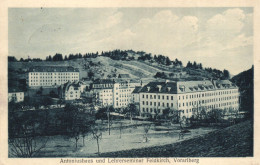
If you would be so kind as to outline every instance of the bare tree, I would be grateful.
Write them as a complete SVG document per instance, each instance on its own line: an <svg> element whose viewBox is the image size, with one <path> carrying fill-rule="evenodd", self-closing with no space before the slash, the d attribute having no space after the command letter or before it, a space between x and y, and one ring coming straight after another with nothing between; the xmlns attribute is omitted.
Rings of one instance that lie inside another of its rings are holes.
<svg viewBox="0 0 260 165"><path fill-rule="evenodd" d="M78 146L78 142L80 138L81 135L83 139L83 145L85 145L84 140L84 139L86 135L89 130L90 125L91 127L91 121L86 117L91 117L91 114L89 113L85 113L79 110L79 108L73 105L69 104L68 103L65 107L63 116L64 124L66 128L66 132L67 136L64 138L73 139L75 144L76 149L77 151Z"/></svg>
<svg viewBox="0 0 260 165"><path fill-rule="evenodd" d="M144 137L145 142L148 142L148 133L150 129L151 125L144 125L144 133L145 133L143 137Z"/></svg>
<svg viewBox="0 0 260 165"><path fill-rule="evenodd" d="M9 137L8 141L10 146L9 147L9 154L15 157L32 157L38 153L44 148L45 148L48 141L48 138L46 137L42 137L36 136L35 129L35 125L23 125L20 127L22 130L23 134L18 136L19 137Z"/></svg>
<svg viewBox="0 0 260 165"><path fill-rule="evenodd" d="M102 133L100 128L96 127L93 127L91 128L93 137L96 141L97 142L98 154L99 156L100 154L100 141L102 138Z"/></svg>

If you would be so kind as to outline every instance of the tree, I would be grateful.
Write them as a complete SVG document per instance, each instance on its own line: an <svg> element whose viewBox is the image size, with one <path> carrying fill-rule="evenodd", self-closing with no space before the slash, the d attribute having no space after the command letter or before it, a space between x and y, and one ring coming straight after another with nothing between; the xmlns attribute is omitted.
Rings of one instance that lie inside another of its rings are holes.
<svg viewBox="0 0 260 165"><path fill-rule="evenodd" d="M90 71L89 70L88 75L89 79L92 79L94 76L95 75L94 72Z"/></svg>
<svg viewBox="0 0 260 165"><path fill-rule="evenodd" d="M42 102L41 105L42 105L46 108L48 108L52 103L52 99L49 97L44 97L41 102Z"/></svg>
<svg viewBox="0 0 260 165"><path fill-rule="evenodd" d="M189 60L186 66L187 68L191 68L192 66L192 64Z"/></svg>
<svg viewBox="0 0 260 165"><path fill-rule="evenodd" d="M100 155L100 141L102 138L102 132L100 128L98 127L93 127L91 128L93 137L96 141L98 150L98 155Z"/></svg>
<svg viewBox="0 0 260 165"><path fill-rule="evenodd" d="M132 122L132 118L138 114L138 112L137 108L135 104L132 103L128 105L126 109L128 111L126 111L130 118L131 124Z"/></svg>
<svg viewBox="0 0 260 165"><path fill-rule="evenodd" d="M66 136L67 134L66 138L71 139L75 139L76 148L77 150L77 144L79 139L80 133L80 125L78 124L79 118L79 112L77 107L71 104L66 104L65 109L64 107L63 118L63 124L65 128Z"/></svg>
<svg viewBox="0 0 260 165"><path fill-rule="evenodd" d="M37 123L34 116L28 116L25 121L14 112L16 107L13 106L8 108L8 120L9 124L8 125L8 133L9 153L10 155L16 157L32 157L34 156L38 153L44 148L45 148L48 141L48 137L40 136L38 136L37 132L39 125L35 124Z"/></svg>
<svg viewBox="0 0 260 165"><path fill-rule="evenodd" d="M8 62L17 62L17 61L16 57L12 56L8 56Z"/></svg>
<svg viewBox="0 0 260 165"><path fill-rule="evenodd" d="M211 110L207 113L207 115L208 117L211 122L215 121L213 122L217 123L221 120L223 116L222 111L221 109L213 109Z"/></svg>
<svg viewBox="0 0 260 165"><path fill-rule="evenodd" d="M100 119L102 122L103 124L103 120L107 119L107 114L106 113L107 109L103 107L99 109L95 115L95 117L98 121Z"/></svg>
<svg viewBox="0 0 260 165"><path fill-rule="evenodd" d="M230 79L230 75L229 71L224 69L223 73L224 75L223 74L223 79Z"/></svg>
<svg viewBox="0 0 260 165"><path fill-rule="evenodd" d="M169 115L171 111L170 108L166 108L164 109L163 110L163 115L166 120L170 119L169 118Z"/></svg>
<svg viewBox="0 0 260 165"><path fill-rule="evenodd" d="M53 56L49 55L48 61L52 61L52 57Z"/></svg>
<svg viewBox="0 0 260 165"><path fill-rule="evenodd" d="M148 142L148 133L150 129L151 125L144 125L144 137L143 135L145 142Z"/></svg>
<svg viewBox="0 0 260 165"><path fill-rule="evenodd" d="M109 134L110 136L110 129L113 123L113 121L112 123L113 119L110 115L110 112L114 112L115 111L113 107L113 106L108 107L110 106L108 106L106 111L107 117L108 128Z"/></svg>

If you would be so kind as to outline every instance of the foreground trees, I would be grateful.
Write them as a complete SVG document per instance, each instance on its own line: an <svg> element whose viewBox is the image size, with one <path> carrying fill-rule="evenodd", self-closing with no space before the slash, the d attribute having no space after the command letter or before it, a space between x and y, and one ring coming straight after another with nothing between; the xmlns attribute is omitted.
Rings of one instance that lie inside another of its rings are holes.
<svg viewBox="0 0 260 165"><path fill-rule="evenodd" d="M40 132L38 130L45 126L45 124L41 125L38 124L39 122L38 118L36 114L33 114L27 117L26 119L19 117L19 115L16 108L19 108L19 104L15 105L15 104L9 106L8 113L8 134L9 152L10 156L17 157L32 157L36 155L44 148L45 148L49 138L44 136L40 136ZM46 122L46 118L42 118L44 124ZM41 129L44 130L45 128Z"/></svg>
<svg viewBox="0 0 260 165"><path fill-rule="evenodd" d="M77 107L77 106L71 104L67 104L64 109L63 118L63 123L65 127L66 130L65 130L67 138L70 139L74 139L75 147L76 151L78 147L78 142L81 136L82 138L83 146L85 145L84 143L85 137L88 132L90 132L91 129L90 129L94 123L94 121L90 119L91 117L94 118L92 114L93 113L80 111Z"/></svg>
<svg viewBox="0 0 260 165"><path fill-rule="evenodd" d="M123 113L127 116L131 117L130 118L131 124L133 120L132 121L133 117L136 117L134 116L138 115L138 110L136 106L137 105L130 103L132 104L130 104L125 108Z"/></svg>
<svg viewBox="0 0 260 165"><path fill-rule="evenodd" d="M100 155L100 141L102 138L102 133L101 128L96 126L92 126L91 131L94 139L96 140L98 152L98 155Z"/></svg>
<svg viewBox="0 0 260 165"><path fill-rule="evenodd" d="M22 134L16 137L9 137L8 141L10 146L9 147L9 152L12 156L17 157L23 157L27 158L32 157L38 153L44 148L45 148L49 138L47 137L41 136L37 136L36 131L35 133L36 126L33 124L29 125L21 125L20 130L22 133Z"/></svg>

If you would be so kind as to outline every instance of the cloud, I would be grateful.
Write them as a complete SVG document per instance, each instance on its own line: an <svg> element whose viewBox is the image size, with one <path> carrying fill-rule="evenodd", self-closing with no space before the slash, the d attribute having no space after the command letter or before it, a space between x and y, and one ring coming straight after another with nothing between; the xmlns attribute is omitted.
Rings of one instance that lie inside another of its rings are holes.
<svg viewBox="0 0 260 165"><path fill-rule="evenodd" d="M101 29L104 28L110 28L120 23L123 16L122 12L117 12L107 18L104 22L103 24L101 21L101 27L102 25Z"/></svg>
<svg viewBox="0 0 260 165"><path fill-rule="evenodd" d="M206 26L208 31L215 34L222 33L228 34L238 33L240 32L244 25L243 20L245 19L245 15L242 9L230 9L228 10L227 10L221 14L217 14L207 21L207 25Z"/></svg>
<svg viewBox="0 0 260 165"><path fill-rule="evenodd" d="M198 13L194 14L185 12L175 12L175 9L150 9L146 11L137 9L119 9L115 8L103 9L98 9L91 8L87 9L73 9L69 10L65 9L22 9L9 11L9 52L21 57L28 55L38 57L44 56L58 52L65 54L71 53L103 51L115 49L125 49L142 50L154 54L161 54L166 55L173 59L177 58L183 61L184 65L189 59L190 61L203 59L204 63L212 65L216 61L221 61L220 58L230 59L235 57L238 58L245 58L246 52L251 53L253 42L253 13L250 13L251 10L240 8L232 8L225 11L218 9L211 12L215 13L210 16L203 10L198 9ZM222 60L222 66L229 66L229 61ZM188 9L181 9L183 11L192 11ZM214 60L208 63L207 60ZM250 54L251 59L253 54Z"/></svg>
<svg viewBox="0 0 260 165"><path fill-rule="evenodd" d="M182 47L190 43L195 38L198 28L198 18L193 16L189 16L179 17L168 10L164 10L157 13L151 18L141 19L132 29L133 33L135 33L137 37L135 42L139 49L147 50L147 49L157 53L162 52L163 54L163 50L165 50Z"/></svg>
<svg viewBox="0 0 260 165"><path fill-rule="evenodd" d="M230 50L234 49L248 46L253 45L253 36L246 37L245 34L241 34L237 36L231 40L223 50Z"/></svg>

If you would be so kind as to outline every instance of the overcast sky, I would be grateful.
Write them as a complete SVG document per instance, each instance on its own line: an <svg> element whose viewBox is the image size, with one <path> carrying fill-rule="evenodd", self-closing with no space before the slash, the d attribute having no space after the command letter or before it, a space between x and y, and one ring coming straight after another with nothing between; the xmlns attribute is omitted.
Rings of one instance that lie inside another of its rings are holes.
<svg viewBox="0 0 260 165"><path fill-rule="evenodd" d="M143 51L148 53L168 55L173 61L176 58L183 61L185 66L188 60L193 61L201 62L203 66L221 69L228 69L232 74L236 74L251 67L253 63L253 8L62 8L22 8L18 9L12 8L9 11L9 56L14 56L18 59L27 57L44 59L49 55L60 53L67 55L71 53L81 53L112 50L115 49Z"/></svg>

